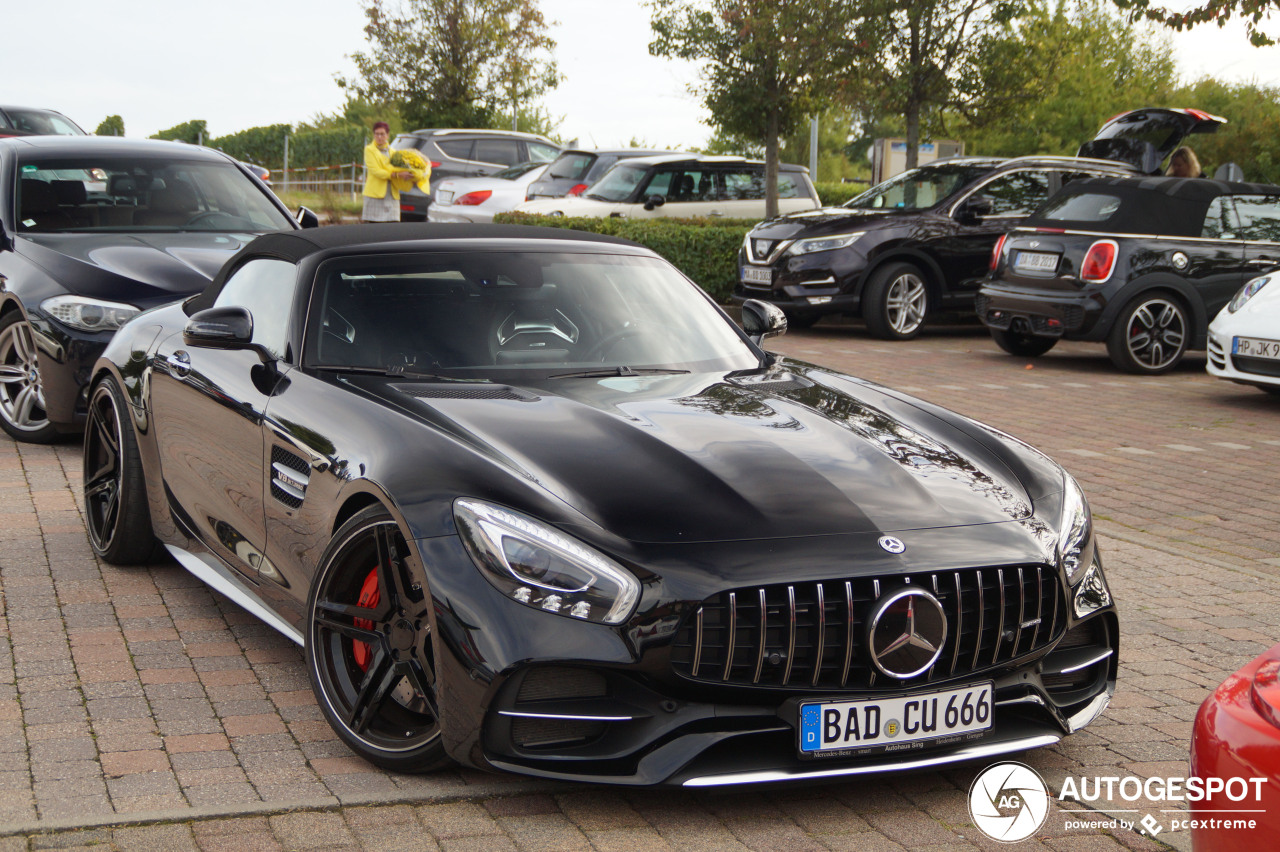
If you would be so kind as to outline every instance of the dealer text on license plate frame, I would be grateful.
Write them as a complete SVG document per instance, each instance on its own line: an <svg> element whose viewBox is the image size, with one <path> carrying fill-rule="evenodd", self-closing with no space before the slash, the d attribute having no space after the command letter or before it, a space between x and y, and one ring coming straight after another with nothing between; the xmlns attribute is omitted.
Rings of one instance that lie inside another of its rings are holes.
<svg viewBox="0 0 1280 852"><path fill-rule="evenodd" d="M1015 258L1014 266L1017 271L1034 272L1051 272L1055 271L1058 263L1059 255L1052 253L1023 251L1019 251Z"/></svg>
<svg viewBox="0 0 1280 852"><path fill-rule="evenodd" d="M764 267L744 266L741 270L741 280L745 283L767 286L772 285L772 275L773 271L771 267Z"/></svg>
<svg viewBox="0 0 1280 852"><path fill-rule="evenodd" d="M1232 354L1270 360L1280 360L1280 341L1236 336L1232 343Z"/></svg>
<svg viewBox="0 0 1280 852"><path fill-rule="evenodd" d="M994 711L994 691L992 681L952 689L855 701L804 702L800 704L798 718L798 751L805 756L819 756L831 752L858 752L917 748L937 739L981 735L992 728Z"/></svg>

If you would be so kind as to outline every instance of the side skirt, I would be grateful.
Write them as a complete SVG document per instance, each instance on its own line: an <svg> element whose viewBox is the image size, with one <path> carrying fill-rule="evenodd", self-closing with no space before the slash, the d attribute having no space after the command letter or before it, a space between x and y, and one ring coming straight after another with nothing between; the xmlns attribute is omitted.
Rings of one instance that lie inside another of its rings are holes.
<svg viewBox="0 0 1280 852"><path fill-rule="evenodd" d="M298 645L305 646L305 639L300 631L258 600L246 585L223 566L210 564L206 559L171 544L165 544L166 548L183 567L198 579L224 595L256 617Z"/></svg>

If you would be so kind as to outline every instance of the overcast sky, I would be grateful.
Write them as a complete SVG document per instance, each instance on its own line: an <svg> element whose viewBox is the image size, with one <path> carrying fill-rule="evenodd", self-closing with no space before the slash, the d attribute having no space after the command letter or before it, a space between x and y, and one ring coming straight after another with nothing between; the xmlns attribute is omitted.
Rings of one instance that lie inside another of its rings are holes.
<svg viewBox="0 0 1280 852"><path fill-rule="evenodd" d="M0 80L0 103L57 108L92 132L103 118L114 113L123 116L128 137L143 137L191 119L205 119L214 137L258 125L298 122L340 109L344 97L333 76L354 71L346 56L364 48L360 0L220 0L190 5L164 0L0 0L6 74ZM690 66L649 57L649 9L638 0L540 0L558 43L557 60L566 80L544 102L553 117L562 117L559 135L591 146L623 145L635 138L656 147L701 145L710 134L697 100L686 91L696 74ZM1240 28L1205 27L1173 38L1182 74L1280 86L1280 48L1252 49Z"/></svg>

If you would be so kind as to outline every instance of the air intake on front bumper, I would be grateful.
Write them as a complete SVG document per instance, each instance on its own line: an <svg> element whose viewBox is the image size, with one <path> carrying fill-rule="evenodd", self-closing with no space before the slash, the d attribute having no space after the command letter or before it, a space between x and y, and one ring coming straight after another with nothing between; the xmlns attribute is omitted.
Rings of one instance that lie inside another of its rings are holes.
<svg viewBox="0 0 1280 852"><path fill-rule="evenodd" d="M897 683L912 685L945 679L987 669L1049 646L1065 624L1065 601L1056 572L1046 565L930 572L897 577L865 578L744 588L720 593L704 601L681 625L672 648L672 665L677 674L701 681L796 688L839 689L872 687L877 680L865 647L869 613L878 598L909 585L926 589L939 600L948 619L948 635L939 659L927 673Z"/></svg>

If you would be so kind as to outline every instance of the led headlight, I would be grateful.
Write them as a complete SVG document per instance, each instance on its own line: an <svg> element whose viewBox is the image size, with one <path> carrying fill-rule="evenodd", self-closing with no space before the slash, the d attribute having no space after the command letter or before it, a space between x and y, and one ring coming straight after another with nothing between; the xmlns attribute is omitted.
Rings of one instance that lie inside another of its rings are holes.
<svg viewBox="0 0 1280 852"><path fill-rule="evenodd" d="M1074 478L1064 472L1064 489L1057 547L1058 560L1065 568L1068 580L1073 582L1090 559L1091 553L1085 551L1090 547L1092 536L1092 525L1089 507L1082 491Z"/></svg>
<svg viewBox="0 0 1280 852"><path fill-rule="evenodd" d="M1270 281L1270 276L1262 276L1248 281L1235 295L1228 305L1228 311L1233 314L1240 309Z"/></svg>
<svg viewBox="0 0 1280 852"><path fill-rule="evenodd" d="M630 616L640 596L640 583L630 572L593 548L520 514L476 500L460 499L454 503L454 515L467 550L487 580L509 597L525 605L562 615L608 624L620 624Z"/></svg>
<svg viewBox="0 0 1280 852"><path fill-rule="evenodd" d="M852 244L866 232L856 232L852 233L803 239L797 241L788 248L785 254L789 256L794 256L834 250L844 248Z"/></svg>
<svg viewBox="0 0 1280 852"><path fill-rule="evenodd" d="M126 304L97 300L79 296L65 295L47 299L40 303L41 309L46 313L63 324L83 331L113 331L119 328L129 319L141 312L139 308Z"/></svg>

